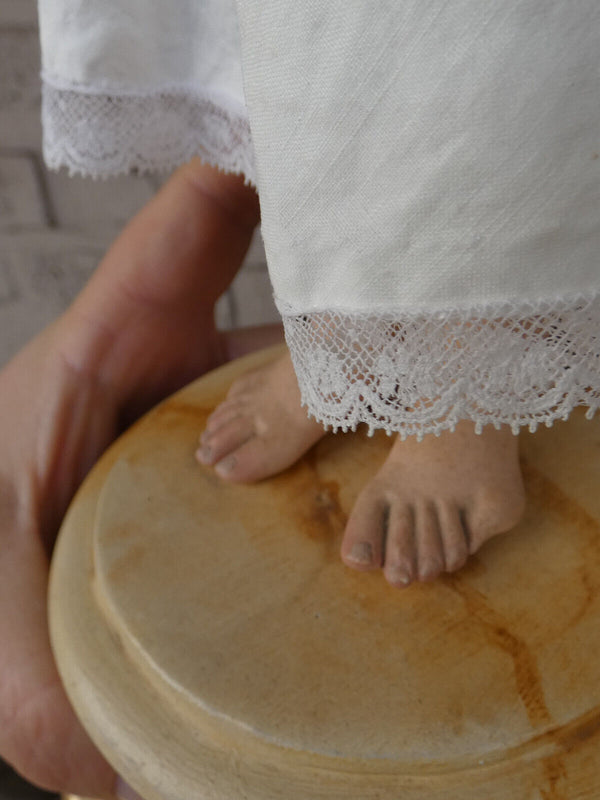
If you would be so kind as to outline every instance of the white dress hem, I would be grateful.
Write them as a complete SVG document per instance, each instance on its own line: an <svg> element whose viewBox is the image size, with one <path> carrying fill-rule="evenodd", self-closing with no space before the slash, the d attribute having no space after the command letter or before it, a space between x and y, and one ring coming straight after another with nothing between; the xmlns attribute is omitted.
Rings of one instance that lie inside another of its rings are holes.
<svg viewBox="0 0 600 800"><path fill-rule="evenodd" d="M278 304L302 396L309 414L332 430L355 430L359 424L367 424L370 433L377 429L400 434L401 438L453 431L459 420L471 420L479 434L485 425L509 426L515 435L525 426L533 433L541 424L549 427L557 420L566 420L575 406L586 405L590 419L600 405L600 293L542 300L494 303L469 309L450 308L426 311L379 310L372 312L331 309L304 313L279 300Z"/></svg>

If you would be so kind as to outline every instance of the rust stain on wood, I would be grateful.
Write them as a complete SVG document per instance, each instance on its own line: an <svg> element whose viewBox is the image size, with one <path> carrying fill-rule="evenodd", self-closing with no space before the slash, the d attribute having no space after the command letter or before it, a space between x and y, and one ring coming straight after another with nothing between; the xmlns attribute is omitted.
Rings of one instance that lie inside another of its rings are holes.
<svg viewBox="0 0 600 800"><path fill-rule="evenodd" d="M296 465L270 480L272 486L273 494L285 515L293 521L294 528L309 539L321 543L324 547L324 556L327 561L339 560L339 545L347 521L347 517L341 506L339 497L340 489L339 483L333 480L322 480L310 458L305 458Z"/></svg>
<svg viewBox="0 0 600 800"><path fill-rule="evenodd" d="M594 545L589 553L600 561L600 521L595 518L574 500L565 493L563 489L526 460L522 459L521 464L528 495L543 507L560 516L587 538L589 543Z"/></svg>
<svg viewBox="0 0 600 800"><path fill-rule="evenodd" d="M523 640L508 630L508 625L499 613L490 607L484 595L466 584L457 576L450 576L447 580L448 584L462 599L470 615L479 621L488 641L505 652L512 660L517 691L533 728L538 728L552 723L552 718L547 707L542 687L542 683L536 660L531 650Z"/></svg>
<svg viewBox="0 0 600 800"><path fill-rule="evenodd" d="M567 773L563 758L561 754L557 754L546 759L543 763L543 779L546 785L545 787L540 787L540 793L543 800L567 800L567 796L564 791L567 787Z"/></svg>

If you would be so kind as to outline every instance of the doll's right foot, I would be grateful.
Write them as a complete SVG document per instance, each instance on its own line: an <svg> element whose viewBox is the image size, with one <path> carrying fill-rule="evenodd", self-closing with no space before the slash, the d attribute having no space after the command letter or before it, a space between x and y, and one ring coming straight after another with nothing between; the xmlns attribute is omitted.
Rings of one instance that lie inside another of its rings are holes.
<svg viewBox="0 0 600 800"><path fill-rule="evenodd" d="M208 419L206 429L201 435L196 457L204 465L213 466L220 477L231 482L253 482L277 474L293 464L325 434L323 426L307 416L306 409L301 406L300 392L290 356L286 355L272 363L248 373L233 383L225 400Z"/></svg>

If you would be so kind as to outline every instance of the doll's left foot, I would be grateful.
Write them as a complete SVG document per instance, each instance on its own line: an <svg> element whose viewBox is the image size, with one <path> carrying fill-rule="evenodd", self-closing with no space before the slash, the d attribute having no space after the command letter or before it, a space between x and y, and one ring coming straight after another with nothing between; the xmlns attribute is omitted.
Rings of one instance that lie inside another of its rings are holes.
<svg viewBox="0 0 600 800"><path fill-rule="evenodd" d="M442 573L455 571L490 538L515 527L524 513L525 495L518 457L518 439L507 426L497 430L491 426L485 427L480 435L476 434L472 422L461 421L454 432L444 432L438 437L427 435L420 443L413 436L404 441L397 439L385 463L360 494L348 521L341 549L342 559L347 566L363 571L382 568L388 583L403 588L416 580L425 581L434 579Z"/></svg>

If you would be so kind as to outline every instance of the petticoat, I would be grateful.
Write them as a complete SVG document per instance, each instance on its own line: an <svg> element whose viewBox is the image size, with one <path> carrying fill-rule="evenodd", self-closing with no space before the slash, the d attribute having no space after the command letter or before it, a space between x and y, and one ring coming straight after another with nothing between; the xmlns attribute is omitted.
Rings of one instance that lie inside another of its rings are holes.
<svg viewBox="0 0 600 800"><path fill-rule="evenodd" d="M519 429L566 418L575 406L586 405L590 417L600 404L600 6L596 0L508 0L500 5L471 0L384 0L375 4L366 0L180 0L175 4L130 0L108 5L104 0L44 0L39 5L42 52L44 152L48 165L95 176L173 167L196 155L226 170L241 173L258 188L269 271L303 397L310 413L332 428L351 429L360 423L418 437L452 428L461 419Z"/></svg>

